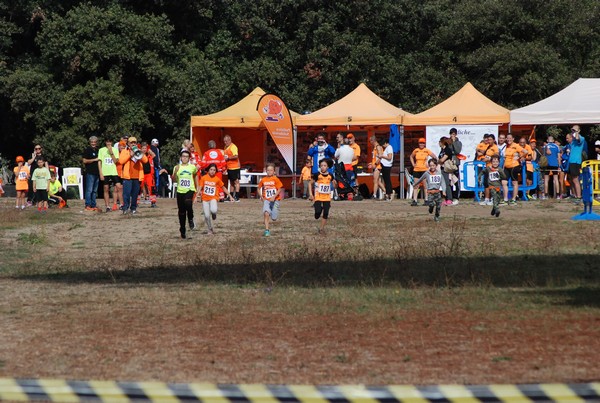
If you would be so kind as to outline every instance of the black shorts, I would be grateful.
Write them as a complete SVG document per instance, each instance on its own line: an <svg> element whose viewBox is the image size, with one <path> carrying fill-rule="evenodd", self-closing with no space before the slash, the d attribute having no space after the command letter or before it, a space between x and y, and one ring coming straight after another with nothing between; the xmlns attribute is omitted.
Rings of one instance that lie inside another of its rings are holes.
<svg viewBox="0 0 600 403"><path fill-rule="evenodd" d="M228 179L232 182L233 182L240 179L240 169L228 169L227 171Z"/></svg>
<svg viewBox="0 0 600 403"><path fill-rule="evenodd" d="M526 176L527 180L532 181L533 181L533 172L527 171L526 172Z"/></svg>
<svg viewBox="0 0 600 403"><path fill-rule="evenodd" d="M35 193L35 197L37 202L44 201L48 201L48 191L44 189L45 190L38 189Z"/></svg>
<svg viewBox="0 0 600 403"><path fill-rule="evenodd" d="M506 174L507 180L512 178L512 181L518 181L519 177L519 176L522 172L522 167L520 165L510 168L504 168L505 176Z"/></svg>
<svg viewBox="0 0 600 403"><path fill-rule="evenodd" d="M104 185L114 186L115 185L118 183L121 183L121 178L117 175L111 175L109 176L104 176L104 182L103 180Z"/></svg>
<svg viewBox="0 0 600 403"><path fill-rule="evenodd" d="M578 177L580 174L581 168L581 164L575 163L570 163L569 166L569 175L572 177Z"/></svg>
<svg viewBox="0 0 600 403"><path fill-rule="evenodd" d="M558 167L556 166L547 166L542 169L547 175L550 171L558 171Z"/></svg>

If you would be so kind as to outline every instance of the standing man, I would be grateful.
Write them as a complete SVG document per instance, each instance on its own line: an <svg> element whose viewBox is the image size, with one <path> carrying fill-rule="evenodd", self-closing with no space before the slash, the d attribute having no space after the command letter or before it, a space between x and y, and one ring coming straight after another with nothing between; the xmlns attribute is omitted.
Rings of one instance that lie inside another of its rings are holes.
<svg viewBox="0 0 600 403"><path fill-rule="evenodd" d="M352 133L348 133L346 137L348 139L350 147L352 148L354 152L354 156L352 164L355 177L358 173L357 171L357 167L360 157L361 151L360 146L356 143L355 138L355 137Z"/></svg>
<svg viewBox="0 0 600 403"><path fill-rule="evenodd" d="M159 195L160 183L160 172L162 169L160 157L159 143L158 139L154 138L151 142L150 149L154 154L153 161L154 166L155 186L155 190L152 194Z"/></svg>
<svg viewBox="0 0 600 403"><path fill-rule="evenodd" d="M117 169L119 154L118 149L116 149L112 146L112 142L110 138L105 138L105 147L100 148L98 152L98 162L100 178L103 184L105 207L105 212L116 211L117 209L117 202L119 199L119 190L116 186L121 186L121 180L118 174ZM110 190L111 184L113 187L113 200L112 209L109 202Z"/></svg>
<svg viewBox="0 0 600 403"><path fill-rule="evenodd" d="M344 167L344 171L348 181L354 192L355 184L355 179L354 172L352 168L352 162L354 158L354 152L347 142L348 140L344 139L342 133L338 134L338 142L341 136L341 143L336 151L334 155L336 159L338 164L341 163Z"/></svg>
<svg viewBox="0 0 600 403"><path fill-rule="evenodd" d="M313 144L308 151L308 155L312 158L313 162L312 173L314 175L319 173L319 162L324 159L328 158L333 159L335 155L335 149L330 145L326 142L324 133L319 133L316 140Z"/></svg>
<svg viewBox="0 0 600 403"><path fill-rule="evenodd" d="M119 153L119 162L122 166L123 192L123 201L122 210L125 215L129 210L133 215L137 214L137 201L140 190L140 183L144 180L143 164L148 162L147 156L139 151L136 137L129 137L127 148Z"/></svg>
<svg viewBox="0 0 600 403"><path fill-rule="evenodd" d="M458 139L457 134L457 128L451 128L449 132L451 141L450 148L452 152L452 158L456 165L459 169L453 174L457 177L457 181L454 189L445 189L448 193L452 190L452 205L456 205L459 203L460 193L460 160L458 156L462 151L462 142Z"/></svg>
<svg viewBox="0 0 600 403"><path fill-rule="evenodd" d="M239 181L240 177L240 170L241 166L238 153L238 149L236 145L232 143L231 137L227 133L223 139L225 147L224 151L226 163L228 177L230 184L229 190L233 197L236 202L239 202L239 197L240 185Z"/></svg>
<svg viewBox="0 0 600 403"><path fill-rule="evenodd" d="M569 158L569 168L570 182L573 187L573 194L575 203L581 201L581 187L579 181L579 177L582 163L585 138L580 134L580 125L574 125L571 130L571 133L567 134L566 138L571 147Z"/></svg>
<svg viewBox="0 0 600 403"><path fill-rule="evenodd" d="M98 140L96 136L91 136L89 139L89 146L84 150L82 158L85 168L85 211L97 211L96 200L99 181L99 167L98 160L99 162L97 143Z"/></svg>

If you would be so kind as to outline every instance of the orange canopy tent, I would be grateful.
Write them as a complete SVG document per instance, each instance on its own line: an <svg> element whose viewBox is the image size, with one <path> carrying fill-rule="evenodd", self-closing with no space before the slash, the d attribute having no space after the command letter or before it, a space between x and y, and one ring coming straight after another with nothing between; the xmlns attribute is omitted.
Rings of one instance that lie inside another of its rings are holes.
<svg viewBox="0 0 600 403"><path fill-rule="evenodd" d="M481 93L468 81L461 89L444 101L437 105L429 109L418 114L405 116L402 123L406 126L446 125L459 124L467 125L470 124L507 124L510 120L510 115L509 110L495 103Z"/></svg>
<svg viewBox="0 0 600 403"><path fill-rule="evenodd" d="M307 115L301 115L296 118L296 127L317 126L371 126L397 124L401 124L403 117L410 114L384 100L371 91L363 82L357 88L339 100L325 107Z"/></svg>
<svg viewBox="0 0 600 403"><path fill-rule="evenodd" d="M265 144L268 132L257 110L258 101L266 92L257 86L251 93L233 105L213 114L191 117L191 138L197 150L205 150L209 140L213 140L217 143L217 147L223 147L222 139L225 134L229 134L239 150L241 164L249 162L255 169L263 170L265 159ZM299 115L291 110L292 118Z"/></svg>

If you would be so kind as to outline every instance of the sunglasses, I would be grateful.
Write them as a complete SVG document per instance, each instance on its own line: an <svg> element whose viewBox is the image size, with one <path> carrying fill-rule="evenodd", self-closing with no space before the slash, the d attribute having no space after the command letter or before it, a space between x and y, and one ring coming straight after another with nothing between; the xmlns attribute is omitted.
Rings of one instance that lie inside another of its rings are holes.
<svg viewBox="0 0 600 403"><path fill-rule="evenodd" d="M36 147L33 149L37 150L41 150L43 148L40 147Z"/></svg>

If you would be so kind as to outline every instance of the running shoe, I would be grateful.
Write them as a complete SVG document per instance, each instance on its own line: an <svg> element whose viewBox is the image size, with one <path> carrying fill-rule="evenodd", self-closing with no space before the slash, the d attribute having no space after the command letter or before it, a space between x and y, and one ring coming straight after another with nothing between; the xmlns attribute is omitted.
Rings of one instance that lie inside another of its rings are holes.
<svg viewBox="0 0 600 403"><path fill-rule="evenodd" d="M270 232L269 230L265 230L263 235L266 237L269 237L270 236Z"/></svg>
<svg viewBox="0 0 600 403"><path fill-rule="evenodd" d="M454 206L459 204L459 200L457 199L453 199L452 201L452 205Z"/></svg>
<svg viewBox="0 0 600 403"><path fill-rule="evenodd" d="M504 206L508 204L508 201L506 200L501 200L499 203L499 205L503 205Z"/></svg>
<svg viewBox="0 0 600 403"><path fill-rule="evenodd" d="M182 239L186 239L186 232L184 228L180 228L180 235Z"/></svg>
<svg viewBox="0 0 600 403"><path fill-rule="evenodd" d="M495 213L495 217L499 217L500 215L500 211L498 208Z"/></svg>
<svg viewBox="0 0 600 403"><path fill-rule="evenodd" d="M437 215L434 216L434 221L437 222L441 221L440 220L439 216Z"/></svg>
<svg viewBox="0 0 600 403"><path fill-rule="evenodd" d="M131 213L133 215L137 215L138 214L137 210L132 210Z"/></svg>
<svg viewBox="0 0 600 403"><path fill-rule="evenodd" d="M432 205L430 205L428 209L430 215L431 213L432 215L434 208L434 206Z"/></svg>
<svg viewBox="0 0 600 403"><path fill-rule="evenodd" d="M214 230L210 229L209 229L206 234L209 235L214 235Z"/></svg>
<svg viewBox="0 0 600 403"><path fill-rule="evenodd" d="M190 230L195 230L196 228L196 226L194 220L189 220L189 224Z"/></svg>
<svg viewBox="0 0 600 403"><path fill-rule="evenodd" d="M512 199L508 201L508 205L515 206L513 205L517 205L517 201L513 199Z"/></svg>
<svg viewBox="0 0 600 403"><path fill-rule="evenodd" d="M216 220L217 218L217 214L216 213L212 213L212 220Z"/></svg>
<svg viewBox="0 0 600 403"><path fill-rule="evenodd" d="M491 211L491 215L494 216L496 213L496 209L494 206Z"/></svg>
<svg viewBox="0 0 600 403"><path fill-rule="evenodd" d="M480 206L486 206L487 204L487 202L483 200L482 199L479 203Z"/></svg>
<svg viewBox="0 0 600 403"><path fill-rule="evenodd" d="M111 212L111 208L110 207L106 207L105 213L106 212L107 213Z"/></svg>
<svg viewBox="0 0 600 403"><path fill-rule="evenodd" d="M118 208L117 204L113 204L112 209L112 211L114 211L118 210Z"/></svg>
<svg viewBox="0 0 600 403"><path fill-rule="evenodd" d="M418 206L418 205L417 201L413 200L410 205L413 206Z"/></svg>

